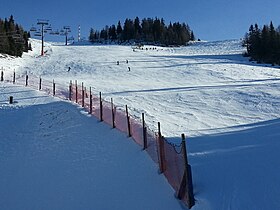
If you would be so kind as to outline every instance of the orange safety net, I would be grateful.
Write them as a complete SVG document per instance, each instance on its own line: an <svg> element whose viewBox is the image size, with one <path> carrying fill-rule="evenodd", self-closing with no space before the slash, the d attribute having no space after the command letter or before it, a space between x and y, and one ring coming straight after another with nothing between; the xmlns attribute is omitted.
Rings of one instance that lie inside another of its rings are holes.
<svg viewBox="0 0 280 210"><path fill-rule="evenodd" d="M174 145L170 143L163 137L152 131L144 122L129 114L127 108L125 110L114 105L112 101L110 102L102 99L100 95L93 94L90 89L86 89L83 85L78 85L76 80L75 83L70 82L69 87L57 84L53 81L49 81L30 75L27 79L25 75L17 79L15 84L26 85L35 89L39 89L51 95L54 95L63 99L68 99L82 106L91 114L101 120L125 133L133 139L138 144L143 147L152 159L152 160L158 164L160 168L159 171L163 173L172 187L173 187L177 195L179 191L180 193L179 197L188 205L190 201L189 192L189 187L187 183L186 177L191 176L187 170L191 166L186 166L182 149L182 145Z"/></svg>
<svg viewBox="0 0 280 210"><path fill-rule="evenodd" d="M109 102L99 98L101 96L92 95L92 105L93 115L110 125L131 136L138 145L144 146L144 135L147 141L145 149L150 156L155 162L159 164L160 170L165 176L170 184L174 189L177 194L183 184L186 168L185 162L182 151L182 145L175 145L169 142L163 137L159 138L159 137L156 133L149 129L147 127L145 123L135 117L130 115L123 109L115 107L112 102ZM76 88L78 91L77 95L78 99L78 103L82 105L82 96L81 92L82 90L80 85L77 89L75 86L73 93L76 97ZM188 186L186 185L181 198L184 202L188 202ZM86 100L85 103L86 104L85 108L89 111L90 104L89 100ZM146 133L144 128L146 127ZM99 105L102 103L102 106Z"/></svg>

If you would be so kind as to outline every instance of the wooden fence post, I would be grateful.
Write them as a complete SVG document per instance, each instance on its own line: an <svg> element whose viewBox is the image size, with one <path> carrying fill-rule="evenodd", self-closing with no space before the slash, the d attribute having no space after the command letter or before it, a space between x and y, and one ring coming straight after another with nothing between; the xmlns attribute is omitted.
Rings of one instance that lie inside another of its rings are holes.
<svg viewBox="0 0 280 210"><path fill-rule="evenodd" d="M72 98L72 80L70 80L69 87L69 99L71 102Z"/></svg>
<svg viewBox="0 0 280 210"><path fill-rule="evenodd" d="M99 95L100 103L100 121L103 121L103 112L102 99L102 95L100 91Z"/></svg>
<svg viewBox="0 0 280 210"><path fill-rule="evenodd" d="M126 111L127 119L128 133L128 137L131 137L131 132L130 123L130 119L128 111L128 108L126 104Z"/></svg>
<svg viewBox="0 0 280 210"><path fill-rule="evenodd" d="M13 104L13 96L10 96L9 99L9 104Z"/></svg>
<svg viewBox="0 0 280 210"><path fill-rule="evenodd" d="M25 86L28 86L28 75L26 73L26 77Z"/></svg>
<svg viewBox="0 0 280 210"><path fill-rule="evenodd" d="M77 80L75 80L75 92L76 96L75 94L76 102L77 104L78 102L78 89Z"/></svg>
<svg viewBox="0 0 280 210"><path fill-rule="evenodd" d="M55 96L55 83L53 79L53 96Z"/></svg>
<svg viewBox="0 0 280 210"><path fill-rule="evenodd" d="M90 89L90 102L89 107L90 105L89 110L89 114L92 114L92 97L91 86Z"/></svg>
<svg viewBox="0 0 280 210"><path fill-rule="evenodd" d="M192 175L191 168L191 167L188 162L186 145L185 136L184 134L181 135L182 141L182 150L184 161L184 166L185 168L183 177L181 182L180 187L177 194L178 199L182 199L185 195L186 197L187 203L189 210L193 205L194 207L195 201L193 191Z"/></svg>
<svg viewBox="0 0 280 210"><path fill-rule="evenodd" d="M84 101L85 97L84 99L85 94L83 82L82 83L82 107L84 107Z"/></svg>
<svg viewBox="0 0 280 210"><path fill-rule="evenodd" d="M143 134L143 149L144 151L147 147L147 129L145 123L144 113L142 113L142 120Z"/></svg>
<svg viewBox="0 0 280 210"><path fill-rule="evenodd" d="M16 78L15 79L16 74L15 76L15 71L14 69L13 78L13 84L15 84Z"/></svg>
<svg viewBox="0 0 280 210"><path fill-rule="evenodd" d="M4 73L2 69L1 74L1 82L5 81L4 80Z"/></svg>
<svg viewBox="0 0 280 210"><path fill-rule="evenodd" d="M39 81L39 90L43 89L42 88L42 78L40 76Z"/></svg>
<svg viewBox="0 0 280 210"><path fill-rule="evenodd" d="M112 127L115 128L115 114L114 109L113 98L111 98L111 103L112 117Z"/></svg>
<svg viewBox="0 0 280 210"><path fill-rule="evenodd" d="M161 133L161 129L160 122L158 122L158 137L159 153L159 172L162 173L165 171L165 155L164 142L163 137Z"/></svg>

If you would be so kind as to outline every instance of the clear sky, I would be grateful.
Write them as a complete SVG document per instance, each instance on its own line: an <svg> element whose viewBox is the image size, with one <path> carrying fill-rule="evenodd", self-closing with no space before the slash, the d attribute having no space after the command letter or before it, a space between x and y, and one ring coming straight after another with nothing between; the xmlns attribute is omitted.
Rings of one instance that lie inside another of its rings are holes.
<svg viewBox="0 0 280 210"><path fill-rule="evenodd" d="M123 23L126 17L133 19L137 16L141 19L145 17L157 18L163 18L167 23L177 21L187 23L194 32L196 37L205 40L213 40L236 39L243 37L251 24L258 23L259 25L268 24L271 20L277 28L280 23L280 0L195 0L191 1L187 0L142 0L138 1L128 0L103 0L99 1L93 0L66 0L68 1L52 0L39 1L33 0L0 0L0 18L8 17L12 14L17 23L20 23L26 30L37 23L37 19L48 19L54 28L61 28L66 25L72 27L72 35L77 38L78 25L81 25L82 37L88 37L90 28L100 29L107 25L117 24L119 20Z"/></svg>

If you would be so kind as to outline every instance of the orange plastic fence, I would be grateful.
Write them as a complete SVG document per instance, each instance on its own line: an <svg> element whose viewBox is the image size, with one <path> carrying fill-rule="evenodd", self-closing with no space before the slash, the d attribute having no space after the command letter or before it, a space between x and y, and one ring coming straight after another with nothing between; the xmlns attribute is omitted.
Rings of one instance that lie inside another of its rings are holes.
<svg viewBox="0 0 280 210"><path fill-rule="evenodd" d="M165 176L170 184L174 189L177 195L180 190L181 195L179 197L187 204L189 208L194 204L190 205L190 199L188 195L188 185L185 186L186 178L186 171L187 169L182 150L182 144L178 146L169 143L166 139L150 129L148 127L143 120L140 120L135 117L130 115L124 108L115 106L112 100L110 102L101 98L101 94L93 94L89 88L77 84L77 81L73 82L70 82L69 87L57 84L53 81L49 81L30 75L32 76L24 76L17 78L15 83L18 84L28 86L45 92L63 99L68 99L82 106L91 114L110 125L131 136L134 141L141 146L144 147L144 137L146 141L145 149L154 162L158 163L160 168L159 171L164 173ZM9 81L13 81L13 79L9 79Z"/></svg>
<svg viewBox="0 0 280 210"><path fill-rule="evenodd" d="M93 93L87 92L86 96L88 96L85 100L85 107L89 112L90 106L90 101L87 99L90 98L90 94L92 94L92 104L93 115L102 120L113 127L113 126L123 132L127 133L128 136L130 131L130 133L135 142L143 147L144 145L144 132L143 125L147 128L146 136L147 142L147 146L145 149L150 156L154 161L160 165L162 159L163 168L163 172L168 181L173 188L178 193L185 175L186 166L184 160L182 149L182 145L174 145L162 137L161 141L158 135L147 127L145 123L138 119L126 113L125 109L120 107L116 107L113 103L100 98L100 95L94 95ZM82 104L82 88L84 87L74 84L71 89L72 95L72 102L77 96L78 100L78 104ZM186 186L181 198L185 203L189 202L187 185ZM163 155L161 154L160 149L162 146ZM99 104L102 103L102 106ZM102 115L101 113L102 108Z"/></svg>

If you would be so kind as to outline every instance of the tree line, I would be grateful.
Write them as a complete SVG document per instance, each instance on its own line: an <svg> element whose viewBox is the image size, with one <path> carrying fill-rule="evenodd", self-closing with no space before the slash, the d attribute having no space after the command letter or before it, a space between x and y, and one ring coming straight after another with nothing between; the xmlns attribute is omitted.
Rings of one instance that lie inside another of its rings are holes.
<svg viewBox="0 0 280 210"><path fill-rule="evenodd" d="M89 36L89 40L94 43L99 42L106 42L125 43L129 43L133 42L137 43L154 44L167 46L174 45L178 46L185 45L190 41L195 39L194 33L187 24L177 22L166 25L164 19L152 18L145 18L141 20L137 17L133 20L127 18L122 26L120 20L117 25L105 26L101 31L91 28Z"/></svg>
<svg viewBox="0 0 280 210"><path fill-rule="evenodd" d="M267 63L276 64L280 65L280 25L276 30L272 22L271 21L269 25L265 25L261 28L259 28L258 24L252 25L250 26L249 31L245 36L243 43L243 45L247 47L247 55L251 57L251 59L256 61L260 63Z"/></svg>
<svg viewBox="0 0 280 210"><path fill-rule="evenodd" d="M22 56L23 52L27 52L30 48L31 50L31 45L27 43L30 36L29 32L25 31L24 31L23 27L16 23L15 22L13 16L11 15L9 19L5 18L4 20L0 19L0 53L7 54L14 56Z"/></svg>

